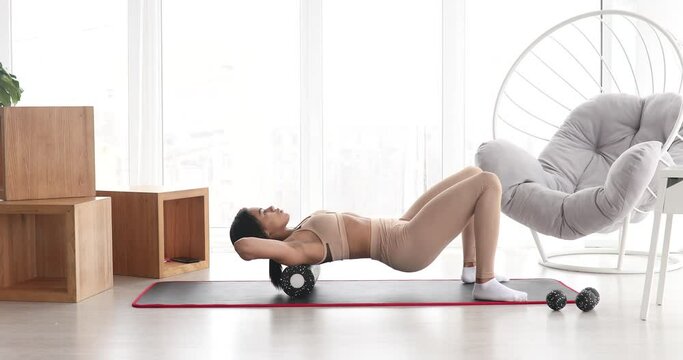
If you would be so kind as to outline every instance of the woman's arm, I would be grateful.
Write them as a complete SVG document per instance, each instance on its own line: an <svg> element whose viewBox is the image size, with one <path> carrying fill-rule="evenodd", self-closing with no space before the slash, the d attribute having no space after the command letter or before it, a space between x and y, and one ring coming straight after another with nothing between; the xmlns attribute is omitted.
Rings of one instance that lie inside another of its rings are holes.
<svg viewBox="0 0 683 360"><path fill-rule="evenodd" d="M298 248L293 247L289 244L279 240L275 240L252 237L246 237L236 241L234 244L235 249L242 259L249 261L255 259L271 259L281 264L289 266L307 264L308 260L303 251Z"/></svg>

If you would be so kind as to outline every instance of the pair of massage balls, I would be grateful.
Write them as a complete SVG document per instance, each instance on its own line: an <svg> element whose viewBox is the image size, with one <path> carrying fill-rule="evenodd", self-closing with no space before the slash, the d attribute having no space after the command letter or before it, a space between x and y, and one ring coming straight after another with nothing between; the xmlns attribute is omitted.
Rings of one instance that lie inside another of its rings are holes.
<svg viewBox="0 0 683 360"><path fill-rule="evenodd" d="M585 312L590 311L596 307L600 300L600 296L597 290L591 287L588 287L579 292L576 297L575 302L578 308ZM561 310L567 304L567 296L560 290L552 290L546 297L546 302L549 307L555 311Z"/></svg>

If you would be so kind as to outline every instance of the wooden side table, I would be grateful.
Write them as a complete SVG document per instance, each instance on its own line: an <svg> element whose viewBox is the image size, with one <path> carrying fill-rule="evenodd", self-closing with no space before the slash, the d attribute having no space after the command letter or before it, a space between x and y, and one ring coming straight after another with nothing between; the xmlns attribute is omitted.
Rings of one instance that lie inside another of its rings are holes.
<svg viewBox="0 0 683 360"><path fill-rule="evenodd" d="M112 201L113 255L113 274L155 278L162 278L209 267L208 188L180 189L146 186L112 190L97 190L98 196L110 196ZM181 263L170 259L179 257L193 258L200 261L193 263Z"/></svg>
<svg viewBox="0 0 683 360"><path fill-rule="evenodd" d="M659 239L659 230L661 226L661 218L662 214L666 214L666 221L660 267L657 300L658 305L662 305L663 294L668 262L673 215L683 213L683 166L675 166L659 170L656 175L659 192L656 204L647 267L640 314L642 320L647 320L650 302L650 297L654 273L654 269Z"/></svg>
<svg viewBox="0 0 683 360"><path fill-rule="evenodd" d="M109 198L98 198L90 197L41 200L7 201L0 201L0 300L29 301L77 302L111 288L113 284L112 265L112 252L111 203Z"/></svg>

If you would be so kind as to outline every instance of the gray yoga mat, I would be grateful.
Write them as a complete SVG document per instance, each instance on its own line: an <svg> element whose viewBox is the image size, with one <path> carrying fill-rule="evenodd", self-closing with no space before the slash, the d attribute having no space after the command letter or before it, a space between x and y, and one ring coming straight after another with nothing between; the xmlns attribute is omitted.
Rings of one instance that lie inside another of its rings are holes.
<svg viewBox="0 0 683 360"><path fill-rule="evenodd" d="M277 291L268 281L168 281L156 282L143 291L135 300L132 305L139 308L222 307L299 307L372 306L430 306L544 304L546 296L551 290L558 289L565 293L570 304L578 293L557 280L542 278L537 279L515 279L505 283L508 287L527 292L529 301L525 302L513 302L475 301L472 297L473 284L464 284L459 280L340 280L318 281L310 295L300 298L291 298L281 291Z"/></svg>

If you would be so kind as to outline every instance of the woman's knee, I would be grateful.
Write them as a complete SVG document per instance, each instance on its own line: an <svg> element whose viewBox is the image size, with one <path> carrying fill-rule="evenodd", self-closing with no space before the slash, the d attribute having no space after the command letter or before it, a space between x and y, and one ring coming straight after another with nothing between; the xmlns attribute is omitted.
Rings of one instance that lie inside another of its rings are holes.
<svg viewBox="0 0 683 360"><path fill-rule="evenodd" d="M477 175L483 172L483 170L475 166L467 166L461 171L463 172L469 176L472 176Z"/></svg>
<svg viewBox="0 0 683 360"><path fill-rule="evenodd" d="M502 191L502 186L498 177L496 174L489 172L483 171L477 175L481 180L483 184L486 188L489 188L494 189L498 191Z"/></svg>

